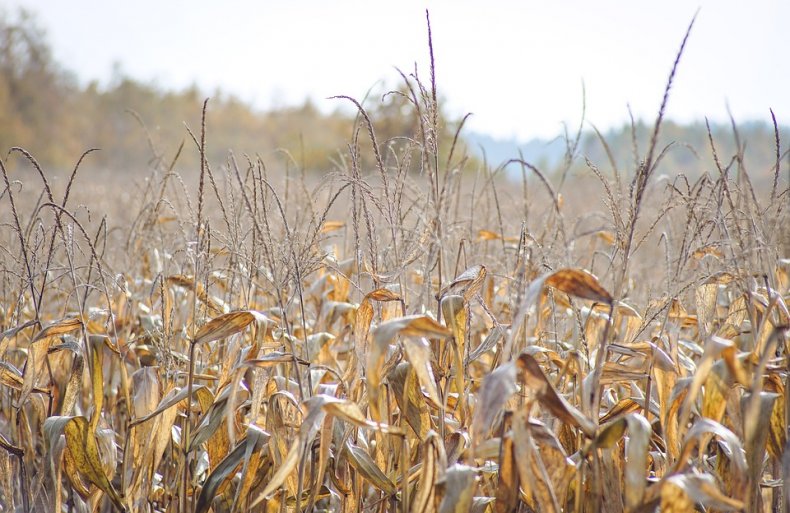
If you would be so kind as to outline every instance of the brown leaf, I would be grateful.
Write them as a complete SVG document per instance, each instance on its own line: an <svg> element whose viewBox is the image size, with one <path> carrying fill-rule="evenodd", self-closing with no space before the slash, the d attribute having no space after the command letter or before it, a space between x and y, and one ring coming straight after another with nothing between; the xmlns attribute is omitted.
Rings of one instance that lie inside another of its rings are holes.
<svg viewBox="0 0 790 513"><path fill-rule="evenodd" d="M721 356L723 352L729 349L734 350L734 345L732 341L713 336L706 342L704 351L702 356L697 364L697 369L693 376L691 383L687 389L687 393L679 414L679 426L685 426L691 414L691 410L694 403L716 360Z"/></svg>
<svg viewBox="0 0 790 513"><path fill-rule="evenodd" d="M465 372L464 360L466 349L466 336L467 314L464 297L456 295L447 295L442 298L441 303L441 309L446 325L451 328L453 335L452 339L454 359L456 392L459 394L464 394Z"/></svg>
<svg viewBox="0 0 790 513"><path fill-rule="evenodd" d="M616 241L616 236L610 231L605 230L601 230L596 233L597 237L604 241L607 245L614 245Z"/></svg>
<svg viewBox="0 0 790 513"><path fill-rule="evenodd" d="M579 298L611 304L613 300L612 296L602 287L595 276L586 271L579 269L567 268L554 272L546 278L545 284L568 294Z"/></svg>
<svg viewBox="0 0 790 513"><path fill-rule="evenodd" d="M474 445L479 445L487 435L492 425L506 403L516 391L516 366L512 361L498 367L484 378L479 394L472 422L472 433Z"/></svg>
<svg viewBox="0 0 790 513"><path fill-rule="evenodd" d="M421 441L425 440L431 427L431 419L428 407L422 395L416 374L411 364L407 362L401 362L388 374L388 381L393 391L395 399L402 414Z"/></svg>
<svg viewBox="0 0 790 513"><path fill-rule="evenodd" d="M173 389L167 396L165 396L162 400L156 410L141 418L136 419L130 423L130 426L136 426L153 418L184 400L188 397L189 393L187 387ZM198 395L200 391L206 388L205 385L197 385L193 387L192 395Z"/></svg>
<svg viewBox="0 0 790 513"><path fill-rule="evenodd" d="M362 412L359 405L351 401L326 395L321 395L321 406L325 412L358 427L380 430L381 432L386 433L402 435L403 431L400 427L370 421Z"/></svg>
<svg viewBox="0 0 790 513"><path fill-rule="evenodd" d="M602 425L622 415L635 412L641 409L643 407L631 398L625 398L620 400L604 415L600 417L599 424Z"/></svg>
<svg viewBox="0 0 790 513"><path fill-rule="evenodd" d="M82 322L79 318L73 317L69 317L54 322L50 324L35 335L31 342L32 343L48 338L72 332L82 327Z"/></svg>
<svg viewBox="0 0 790 513"><path fill-rule="evenodd" d="M350 464L360 475L374 486L389 495L394 495L397 491L395 484L385 475L366 451L347 440L345 446L345 454Z"/></svg>
<svg viewBox="0 0 790 513"><path fill-rule="evenodd" d="M228 427L225 421L230 413L232 418L234 401L231 400L231 394L239 395L241 401L245 401L248 395L246 388L235 389L231 386L227 386L215 397L213 403L208 407L192 433L192 437L187 447L191 451L205 443L207 444L207 452L209 456L209 463L213 466L217 464L220 459L224 458L229 448L229 442L227 433Z"/></svg>
<svg viewBox="0 0 790 513"><path fill-rule="evenodd" d="M214 314L223 314L223 305L208 295L202 282L197 281L197 290L195 290L195 282L194 277L182 275L175 275L167 277L167 283L179 286L192 291L196 291L196 296L201 303L205 304L210 311Z"/></svg>
<svg viewBox="0 0 790 513"><path fill-rule="evenodd" d="M699 504L720 511L744 511L744 505L742 501L728 497L721 493L713 477L708 474L676 474L669 477L664 483L661 490L661 512L682 513L696 511L693 504Z"/></svg>
<svg viewBox="0 0 790 513"><path fill-rule="evenodd" d="M53 337L69 333L82 327L82 321L78 318L71 317L59 320L49 325L36 334L32 340L28 351L28 355L23 378L23 384L16 405L17 408L21 408L26 402L36 383L43 373L46 365L46 360Z"/></svg>
<svg viewBox="0 0 790 513"><path fill-rule="evenodd" d="M627 446L624 476L625 501L626 511L634 511L638 510L643 501L647 484L647 474L648 466L647 461L649 444L652 433L651 425L643 416L637 413L630 413L616 419L603 427L592 443L590 448L610 448L621 440L627 428L629 439Z"/></svg>
<svg viewBox="0 0 790 513"><path fill-rule="evenodd" d="M364 354L367 347L367 338L373 317L373 308L372 301L379 301L384 302L400 300L400 296L388 289L384 288L378 288L369 293L364 297L357 310L355 318L354 331L357 350Z"/></svg>
<svg viewBox="0 0 790 513"><path fill-rule="evenodd" d="M716 259L720 259L724 258L724 255L720 248L718 243L714 243L703 246L697 249L692 252L692 257L696 260L700 260L704 257L709 255L715 257Z"/></svg>
<svg viewBox="0 0 790 513"><path fill-rule="evenodd" d="M277 469L270 479L266 486L250 504L250 508L254 508L263 501L270 498L275 491L281 487L288 477L295 469L302 453L312 442L319 430L326 416L323 406L331 396L319 395L306 400L303 405L307 408L307 413L299 429L299 437L292 442L289 450Z"/></svg>
<svg viewBox="0 0 790 513"><path fill-rule="evenodd" d="M732 455L730 459L734 467L736 481L742 484L746 483L746 478L748 467L743 444L733 432L724 426L710 419L704 418L700 418L695 421L686 434L683 444L682 450L675 466L675 471L682 469L688 459L700 442L709 440L708 436L713 435L717 436L723 440L729 447Z"/></svg>
<svg viewBox="0 0 790 513"><path fill-rule="evenodd" d="M214 341L226 338L242 331L254 321L266 319L263 315L251 310L243 310L220 315L212 319L201 327L195 335L193 339L193 344L200 344Z"/></svg>
<svg viewBox="0 0 790 513"><path fill-rule="evenodd" d="M716 302L719 288L718 283L706 283L699 286L695 292L695 297L697 312L698 326L701 332L701 338L704 340L707 336L713 332L715 317Z"/></svg>
<svg viewBox="0 0 790 513"><path fill-rule="evenodd" d="M744 431L743 436L744 442L743 447L747 456L749 482L751 486L747 504L747 509L754 511L762 510L762 498L760 484L766 450L766 446L773 409L776 401L780 396L776 393L760 391L759 393L753 392L745 395L742 399L742 405L744 412Z"/></svg>
<svg viewBox="0 0 790 513"><path fill-rule="evenodd" d="M432 355L430 346L426 338L414 338L410 337L403 340L402 343L408 360L413 367L419 382L422 387L426 392L428 398L434 407L441 408L442 401L439 395L431 363L431 359Z"/></svg>
<svg viewBox="0 0 790 513"><path fill-rule="evenodd" d="M368 351L367 360L367 389L370 400L370 405L373 415L373 421L383 421L378 406L379 388L382 382L384 361L389 347L396 337L419 338L423 337L434 338L446 338L452 335L452 332L429 317L416 315L398 318L382 323L373 330L373 343ZM410 344L407 350L411 352L412 364L415 368L421 383L427 390L430 399L441 405L430 368L430 355L421 341L420 343Z"/></svg>
<svg viewBox="0 0 790 513"><path fill-rule="evenodd" d="M420 479L417 485L416 493L411 506L411 510L415 513L423 513L436 510L430 506L433 506L435 494L435 483L440 472L444 473L444 466L446 466L446 461L441 460L443 444L435 431L430 431L427 435L422 447L422 466Z"/></svg>
<svg viewBox="0 0 790 513"><path fill-rule="evenodd" d="M75 353L73 357L71 373L61 404L61 415L70 415L72 410L76 404L78 396L81 390L83 378L84 366L84 359L81 353Z"/></svg>
<svg viewBox="0 0 790 513"><path fill-rule="evenodd" d="M480 229L478 232L478 239L484 241L494 240L498 240L503 237L499 234L488 230Z"/></svg>
<svg viewBox="0 0 790 513"><path fill-rule="evenodd" d="M582 430L589 438L595 437L596 425L557 393L547 379L534 357L524 352L517 360L520 372L519 379L534 395L537 400L553 414L562 421Z"/></svg>
<svg viewBox="0 0 790 513"><path fill-rule="evenodd" d="M292 363L295 361L300 364L307 365L309 362L300 358L296 357L291 353L276 351L264 355L259 358L256 358L245 360L241 365L249 367L262 368L267 368L276 366L285 363Z"/></svg>
<svg viewBox="0 0 790 513"><path fill-rule="evenodd" d="M523 498L530 508L551 513L560 513L561 509L557 495L539 451L532 436L528 415L526 409L520 409L514 413L512 422L513 426L513 438L516 464Z"/></svg>
<svg viewBox="0 0 790 513"><path fill-rule="evenodd" d="M503 439L502 444L501 458L499 464L499 468L498 483L496 493L495 511L498 513L509 513L516 510L519 498L519 482L518 469L516 465L515 455L512 438L508 436Z"/></svg>
<svg viewBox="0 0 790 513"><path fill-rule="evenodd" d="M435 297L439 299L452 292L453 293L462 295L467 302L479 292L486 277L487 273L485 266L481 265L476 265L467 269L458 276Z"/></svg>
<svg viewBox="0 0 790 513"><path fill-rule="evenodd" d="M774 459L780 460L785 447L787 443L786 414L786 404L787 399L785 387L780 378L776 375L770 375L766 381L766 387L768 391L776 393L780 399L776 400L773 407L770 418L768 438L768 451Z"/></svg>
<svg viewBox="0 0 790 513"><path fill-rule="evenodd" d="M249 454L252 450L261 453L269 435L257 429L252 428L248 433L248 436L237 444L235 448L226 455L206 478L196 503L196 513L206 513L209 509L217 492L222 484L226 482L234 475L236 470L245 458L249 459Z"/></svg>

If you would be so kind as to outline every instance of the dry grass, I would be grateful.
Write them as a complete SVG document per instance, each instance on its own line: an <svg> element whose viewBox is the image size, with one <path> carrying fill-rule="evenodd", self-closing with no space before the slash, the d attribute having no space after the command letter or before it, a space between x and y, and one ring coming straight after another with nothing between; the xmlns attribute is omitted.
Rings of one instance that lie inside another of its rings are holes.
<svg viewBox="0 0 790 513"><path fill-rule="evenodd" d="M695 182L654 175L665 149L652 146L631 173L588 161L590 176L551 176L519 159L524 179L519 185L500 179L501 170L469 170L464 156L447 150L455 141L438 141L434 70L428 83L404 75L408 103L421 121L408 141L376 141L375 123L362 109L350 146L339 154L338 172L315 184L297 172L270 172L260 159L233 157L215 171L205 159L206 121L192 140L203 164L195 182L182 180L176 158L152 171L116 228L72 200L72 193L91 198L76 169L67 185L51 186L31 155L16 149L5 162L0 260L0 503L3 511L481 511L788 511L788 311L788 200L779 147L771 191L753 191L740 153L727 161L710 146L719 167ZM359 139L372 139L376 170L359 169ZM9 176L6 167L13 158L26 164L24 178ZM667 96L654 127L657 136ZM406 173L418 161L420 175Z"/></svg>

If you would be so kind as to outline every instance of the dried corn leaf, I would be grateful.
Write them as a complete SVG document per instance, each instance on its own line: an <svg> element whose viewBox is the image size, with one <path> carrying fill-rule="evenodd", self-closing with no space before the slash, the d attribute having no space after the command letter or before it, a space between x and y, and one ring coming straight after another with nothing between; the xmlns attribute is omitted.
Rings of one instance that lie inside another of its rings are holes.
<svg viewBox="0 0 790 513"><path fill-rule="evenodd" d="M261 368L270 368L285 363L293 363L294 361L302 365L306 365L310 363L303 359L296 357L291 353L277 351L273 351L258 358L254 358L246 360L242 363L243 366Z"/></svg>
<svg viewBox="0 0 790 513"><path fill-rule="evenodd" d="M345 450L344 455L346 455L350 464L364 479L377 488L389 495L395 494L397 490L395 485L381 470L367 452L363 449L354 445L349 439L345 445Z"/></svg>
<svg viewBox="0 0 790 513"><path fill-rule="evenodd" d="M441 309L446 325L451 328L453 335L452 342L454 359L456 392L463 395L465 388L465 371L464 360L466 348L466 336L467 314L464 297L456 295L447 295L442 298L441 303Z"/></svg>
<svg viewBox="0 0 790 513"><path fill-rule="evenodd" d="M35 335L31 342L31 344L48 338L70 333L82 327L82 322L79 318L73 317L69 317L51 323Z"/></svg>
<svg viewBox="0 0 790 513"><path fill-rule="evenodd" d="M787 398L784 384L778 376L774 374L767 378L765 386L768 391L776 393L778 397L771 412L767 447L770 454L775 460L780 460L785 447L787 443L787 435L786 406Z"/></svg>
<svg viewBox="0 0 790 513"><path fill-rule="evenodd" d="M74 468L82 476L105 493L119 510L125 511L125 505L102 468L96 437L87 419L80 416L78 417L51 417L46 420L44 428L50 441L50 447L61 434L65 435L66 447L70 461L69 465L73 464Z"/></svg>
<svg viewBox="0 0 790 513"><path fill-rule="evenodd" d="M375 301L385 302L390 301L398 301L401 299L399 295L389 289L383 288L379 288L365 295L356 312L354 330L356 343L358 350L364 354L367 343L367 338L373 317L373 309L372 302Z"/></svg>
<svg viewBox="0 0 790 513"><path fill-rule="evenodd" d="M526 410L522 409L514 413L512 422L513 428L513 438L516 464L523 498L530 508L551 513L560 513L561 509L554 485L549 475L545 464L532 436L530 424Z"/></svg>
<svg viewBox="0 0 790 513"><path fill-rule="evenodd" d="M436 483L439 477L444 474L446 468L447 462L443 444L435 431L429 431L422 446L422 465L420 479L417 485L416 492L411 505L411 510L415 513L425 513L431 511L435 511Z"/></svg>
<svg viewBox="0 0 790 513"><path fill-rule="evenodd" d="M508 513L516 510L520 494L519 489L519 478L512 438L507 435L502 441L501 457L499 463L498 484L497 482L495 511L498 513Z"/></svg>
<svg viewBox="0 0 790 513"><path fill-rule="evenodd" d="M417 338L446 338L452 335L452 332L429 317L416 315L398 318L382 323L373 330L373 343L368 351L367 364L367 389L374 421L383 421L378 406L379 388L382 382L384 361L389 347L396 337ZM441 405L430 365L430 349L425 341L421 340L404 347L415 370L420 380L421 385L425 387L429 395L429 399L437 405Z"/></svg>
<svg viewBox="0 0 790 513"><path fill-rule="evenodd" d="M84 359L81 353L75 353L73 357L71 373L69 380L66 387L61 405L61 415L67 416L71 414L72 410L76 404L82 385L84 369Z"/></svg>
<svg viewBox="0 0 790 513"><path fill-rule="evenodd" d="M474 494L476 473L474 469L468 466L460 464L456 464L448 468L443 478L439 482L443 489L443 493L438 512L441 513L465 513L470 511Z"/></svg>
<svg viewBox="0 0 790 513"><path fill-rule="evenodd" d="M353 425L359 427L379 430L384 433L403 435L403 430L399 427L371 421L363 414L358 404L351 401L326 395L319 395L310 400L320 399L321 407L326 413L336 417Z"/></svg>
<svg viewBox="0 0 790 513"><path fill-rule="evenodd" d="M217 464L220 459L224 458L229 447L226 420L232 412L228 409L234 405L231 396L241 393L240 401L246 400L248 394L245 388L235 390L231 385L223 389L209 406L205 408L205 412L194 431L188 447L191 451L207 442L207 450L209 457L209 461L212 466Z"/></svg>
<svg viewBox="0 0 790 513"><path fill-rule="evenodd" d="M638 510L643 501L647 484L647 470L648 448L652 432L650 424L644 416L636 413L629 413L605 425L591 444L591 448L610 448L620 441L627 429L629 439L626 452L626 462L624 474L625 480L625 501L626 511L634 511Z"/></svg>
<svg viewBox="0 0 790 513"><path fill-rule="evenodd" d="M695 291L695 297L697 312L697 316L698 326L703 339L713 332L715 317L716 302L719 288L718 283L706 283L699 286Z"/></svg>
<svg viewBox="0 0 790 513"><path fill-rule="evenodd" d="M747 508L751 511L762 511L762 497L760 487L760 477L762 473L773 408L779 394L761 391L758 393L754 392L744 395L742 399L742 409L744 410L743 445L747 458L750 493L747 503Z"/></svg>
<svg viewBox="0 0 790 513"><path fill-rule="evenodd" d="M299 437L293 441L286 455L265 487L251 504L249 508L254 508L263 501L270 498L275 491L283 485L288 477L295 469L302 453L308 445L315 438L326 415L323 406L327 396L316 396L305 401L303 405L307 407L307 414L299 428Z"/></svg>
<svg viewBox="0 0 790 513"><path fill-rule="evenodd" d="M691 455L694 449L699 442L708 440L707 436L712 435L718 436L727 444L731 451L732 455L731 460L735 467L737 473L736 476L741 483L745 483L748 468L743 445L735 434L730 430L724 426L710 419L700 418L695 421L686 434L681 454L676 465L677 468L682 468L687 462L688 457Z"/></svg>
<svg viewBox="0 0 790 513"><path fill-rule="evenodd" d="M59 320L50 324L35 335L31 342L25 367L22 387L15 407L20 408L24 405L38 380L42 375L46 366L46 360L53 337L69 333L81 328L83 322L78 318L71 317Z"/></svg>
<svg viewBox="0 0 790 513"><path fill-rule="evenodd" d="M719 243L714 243L703 246L697 249L692 252L692 257L696 260L700 260L706 256L711 256L720 259L724 258L724 254L719 248Z"/></svg>
<svg viewBox="0 0 790 513"><path fill-rule="evenodd" d="M725 364L722 360L713 365L711 372L708 375L703 387L702 406L701 412L702 416L720 422L725 412L727 403L726 396L732 383L727 374Z"/></svg>
<svg viewBox="0 0 790 513"><path fill-rule="evenodd" d="M498 367L484 378L479 394L472 421L472 430L473 441L476 446L482 443L506 403L516 391L516 366L512 361Z"/></svg>
<svg viewBox="0 0 790 513"><path fill-rule="evenodd" d="M13 327L0 332L0 359L4 358L10 339L14 338L18 333L29 327L39 325L39 321L35 319L32 319L18 326ZM2 312L0 312L0 318L2 318Z"/></svg>
<svg viewBox="0 0 790 513"><path fill-rule="evenodd" d="M595 276L588 272L580 269L566 268L553 273L546 278L545 284L561 291L565 293L579 298L611 304L613 300L612 296L600 284Z"/></svg>
<svg viewBox="0 0 790 513"><path fill-rule="evenodd" d="M524 352L517 360L519 371L519 379L525 386L542 405L560 420L580 429L590 438L595 436L595 424L587 418L578 410L558 394L551 383L547 379L534 357Z"/></svg>
<svg viewBox="0 0 790 513"><path fill-rule="evenodd" d="M669 477L663 484L661 491L661 511L671 513L692 512L696 511L693 504L697 504L720 511L743 511L744 505L742 501L728 497L721 493L713 477L707 474L676 474Z"/></svg>
<svg viewBox="0 0 790 513"><path fill-rule="evenodd" d="M175 388L166 396L162 400L156 410L141 418L136 419L129 424L132 427L136 426L153 418L183 401L189 396L189 392L188 388L185 387L181 388ZM207 390L205 385L195 385L192 390L192 395L199 395L202 390Z"/></svg>
<svg viewBox="0 0 790 513"><path fill-rule="evenodd" d="M407 422L421 440L425 440L431 427L431 419L428 407L422 395L416 374L411 364L407 362L402 362L389 373L388 381L393 391L396 401L401 412Z"/></svg>
<svg viewBox="0 0 790 513"><path fill-rule="evenodd" d="M7 362L0 361L0 384L7 386L15 390L21 390L23 386L23 378L21 372L15 367ZM40 393L47 393L49 389L40 387L34 386L31 392Z"/></svg>
<svg viewBox="0 0 790 513"><path fill-rule="evenodd" d="M474 297L480 290L487 275L487 271L484 265L476 265L467 269L459 275L436 296L438 300L450 293L462 295L467 302Z"/></svg>
<svg viewBox="0 0 790 513"><path fill-rule="evenodd" d="M197 500L195 513L206 513L209 509L220 487L230 479L245 459L249 460L252 451L259 452L263 450L263 446L268 437L267 434L259 430L252 428L245 439L239 442L233 450L227 454L206 479Z"/></svg>
<svg viewBox="0 0 790 513"><path fill-rule="evenodd" d="M712 336L708 340L705 346L704 352L697 365L697 369L687 390L687 394L679 414L679 426L685 426L691 413L692 406L696 400L703 384L707 378L715 362L727 348L734 348L732 341L727 340Z"/></svg>
<svg viewBox="0 0 790 513"><path fill-rule="evenodd" d="M166 278L167 283L169 284L178 286L194 292L199 301L205 305L214 314L223 314L223 305L216 300L208 295L202 282L199 281L196 283L193 277L182 275L174 275Z"/></svg>
<svg viewBox="0 0 790 513"><path fill-rule="evenodd" d="M201 344L223 339L241 332L254 321L264 321L267 319L261 313L250 310L243 310L223 314L210 320L198 330L193 339L193 344Z"/></svg>
<svg viewBox="0 0 790 513"><path fill-rule="evenodd" d="M425 391L427 397L432 405L436 408L442 408L442 401L439 395L438 390L431 363L432 355L430 345L426 338L406 338L402 343L408 360L413 367L420 384Z"/></svg>

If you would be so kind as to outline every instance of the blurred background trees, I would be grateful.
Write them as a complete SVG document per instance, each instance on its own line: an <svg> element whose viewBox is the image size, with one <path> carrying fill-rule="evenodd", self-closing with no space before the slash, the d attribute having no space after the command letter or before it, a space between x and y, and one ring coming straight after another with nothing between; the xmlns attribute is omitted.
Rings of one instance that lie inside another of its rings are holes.
<svg viewBox="0 0 790 513"><path fill-rule="evenodd" d="M127 171L147 166L157 159L172 160L181 142L185 142L185 150L179 159L179 167L197 166L199 157L184 125L199 133L202 101L210 95L208 114L208 158L214 162L224 162L228 151L267 158L286 158L310 171L334 170L338 151L344 151L352 140L357 112L350 102L334 99L335 111L324 113L312 101L264 112L258 111L235 96L221 91L206 93L194 86L181 91L167 91L124 75L119 68L110 84L103 88L95 81L81 87L76 78L54 61L44 33L31 14L22 11L15 16L0 12L0 152L15 146L26 148L44 167L61 171L71 168L83 150L94 147L103 150L91 156L86 166ZM416 137L417 118L404 96L376 92L365 102L381 145L406 137ZM455 127L441 113L439 123L442 137L451 143ZM359 138L360 146L370 145L366 129ZM373 162L362 160L362 166L374 166ZM361 151L364 159L372 154L367 151Z"/></svg>
<svg viewBox="0 0 790 513"><path fill-rule="evenodd" d="M335 170L359 129L360 163L364 172L375 168L367 130L352 103L344 99L321 100L334 111L321 110L313 100L261 112L232 94L219 90L208 93L193 86L181 91L166 90L125 75L119 65L107 86L95 81L82 85L75 75L55 61L45 35L33 16L23 10L12 15L0 10L0 151L4 155L13 146L27 149L48 170L54 173L67 172L87 148L101 148L83 166L113 173L134 173L160 161L170 163L183 142L185 148L178 160L179 171L198 168L198 154L185 126L199 134L202 101L209 95L207 153L211 163L224 163L230 149L240 158L261 156L266 164L278 158L306 170L322 173ZM389 164L403 157L411 144L431 143L434 135L439 137L439 163L443 167L460 120L449 120L440 97L437 127L438 134L420 134L418 116L430 116L428 105L420 97L420 87L413 81L419 112L410 89L402 83L393 94L377 89L363 102L374 124L384 160ZM484 155L493 167L521 153L548 173L562 165L566 145L563 140L506 141L464 131L460 141L479 163ZM679 124L667 121L661 133L661 144L675 143L675 148L664 157L662 168L667 172L696 176L705 171L715 173L705 123ZM776 152L773 127L767 122L752 122L739 126L741 142L749 146L745 161L757 180L770 180ZM634 140L641 151L648 145L650 126L640 121L631 126L610 129L603 134L622 173L634 170ZM608 158L599 138L586 124L578 152L606 170ZM739 152L730 125L712 125L712 132L721 159L727 159ZM583 159L576 159L571 173L588 173ZM421 162L413 158L408 167L413 172L421 170ZM787 148L786 130L782 129L782 148Z"/></svg>

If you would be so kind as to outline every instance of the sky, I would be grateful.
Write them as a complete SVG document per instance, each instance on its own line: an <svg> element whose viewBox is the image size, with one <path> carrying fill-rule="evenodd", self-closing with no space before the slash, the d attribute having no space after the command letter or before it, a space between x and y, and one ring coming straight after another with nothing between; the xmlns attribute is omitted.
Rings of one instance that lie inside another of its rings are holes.
<svg viewBox="0 0 790 513"><path fill-rule="evenodd" d="M583 100L586 105L585 120L603 130L627 122L629 105L634 117L654 121L671 66L690 20L700 9L677 74L668 107L668 118L683 122L698 120L727 121L729 108L736 121L769 120L771 107L780 123L790 123L790 68L785 59L790 43L790 0L662 0L453 1L259 0L132 0L0 0L0 7L11 13L20 5L34 12L45 30L57 61L84 83L94 80L106 85L112 80L114 70L160 87L180 89L195 84L208 93L220 88L262 109L301 103L310 96L327 113L338 105L327 97L342 94L362 99L368 90L397 87L399 69L428 80L429 66L425 9L430 10L438 89L453 117L472 112L467 128L502 138L554 137L562 132L564 123L573 131L581 120Z"/></svg>

